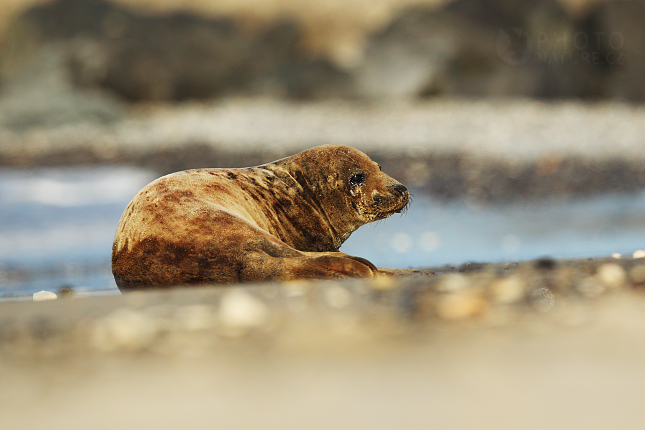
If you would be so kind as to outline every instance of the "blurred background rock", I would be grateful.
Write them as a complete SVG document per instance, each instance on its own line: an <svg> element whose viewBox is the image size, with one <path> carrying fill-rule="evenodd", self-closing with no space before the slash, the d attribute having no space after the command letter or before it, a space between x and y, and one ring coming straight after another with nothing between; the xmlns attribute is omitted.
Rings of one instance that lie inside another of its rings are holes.
<svg viewBox="0 0 645 430"><path fill-rule="evenodd" d="M14 97L19 90L33 95L37 88L49 91L52 105L62 104L62 90L90 89L82 99L74 99L77 109L107 121L118 114L118 101L179 101L189 99L207 99L230 95L266 95L299 99L342 98L416 98L440 95L491 96L521 96L554 99L562 98L609 99L642 101L645 96L645 30L642 25L645 14L644 1L538 0L515 2L504 0L408 0L299 2L292 0L265 2L257 0L233 1L113 0L8 0L0 16L0 80L4 97Z"/></svg>

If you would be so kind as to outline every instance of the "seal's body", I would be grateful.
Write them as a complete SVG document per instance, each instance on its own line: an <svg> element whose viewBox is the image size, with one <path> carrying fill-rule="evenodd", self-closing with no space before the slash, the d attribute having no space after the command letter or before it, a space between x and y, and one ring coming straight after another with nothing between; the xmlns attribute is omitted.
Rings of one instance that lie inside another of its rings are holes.
<svg viewBox="0 0 645 430"><path fill-rule="evenodd" d="M337 252L342 243L361 225L384 218L402 210L408 204L409 193L403 185L381 172L379 166L364 154L352 148L336 145L322 145L275 162L252 168L234 169L200 169L178 172L155 180L136 195L125 210L117 229L112 251L112 269L118 287L122 290L169 286L180 284L223 283L269 280L288 280L308 278L370 277L378 274L378 269L367 260Z"/></svg>

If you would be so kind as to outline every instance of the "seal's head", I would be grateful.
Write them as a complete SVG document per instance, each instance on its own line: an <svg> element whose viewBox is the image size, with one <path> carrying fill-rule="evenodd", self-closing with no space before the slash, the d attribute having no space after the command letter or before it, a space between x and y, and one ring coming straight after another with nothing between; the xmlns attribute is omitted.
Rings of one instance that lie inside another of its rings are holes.
<svg viewBox="0 0 645 430"><path fill-rule="evenodd" d="M381 171L380 166L363 153L353 148L340 145L322 145L274 163L289 171L292 177L306 190L310 190L313 198L327 215L331 225L343 241L361 225L386 218L395 213L399 213L405 209L409 202L409 191L402 184Z"/></svg>

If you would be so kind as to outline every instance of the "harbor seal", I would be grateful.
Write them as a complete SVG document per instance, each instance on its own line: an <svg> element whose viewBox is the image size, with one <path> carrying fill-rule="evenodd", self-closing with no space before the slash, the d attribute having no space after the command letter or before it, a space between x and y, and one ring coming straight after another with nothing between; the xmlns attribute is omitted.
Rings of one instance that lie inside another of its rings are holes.
<svg viewBox="0 0 645 430"><path fill-rule="evenodd" d="M383 219L406 208L409 201L409 193L406 187L381 171L380 166L358 150L342 145L322 145L274 162L255 167L226 169L214 168L187 170L163 176L144 187L133 199L123 213L115 235L112 254L112 271L119 289L127 290L190 284L229 284L241 282L314 278L374 277L381 272L368 260L338 252L339 247L357 228L367 223Z"/></svg>

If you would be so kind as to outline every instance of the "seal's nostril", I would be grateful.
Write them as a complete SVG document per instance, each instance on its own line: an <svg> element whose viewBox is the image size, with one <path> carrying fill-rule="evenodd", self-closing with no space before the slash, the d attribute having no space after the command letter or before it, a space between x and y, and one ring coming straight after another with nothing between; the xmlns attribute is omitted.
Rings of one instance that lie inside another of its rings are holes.
<svg viewBox="0 0 645 430"><path fill-rule="evenodd" d="M408 192L407 188L404 185L400 184L396 184L389 187L391 191L395 194L402 195Z"/></svg>

